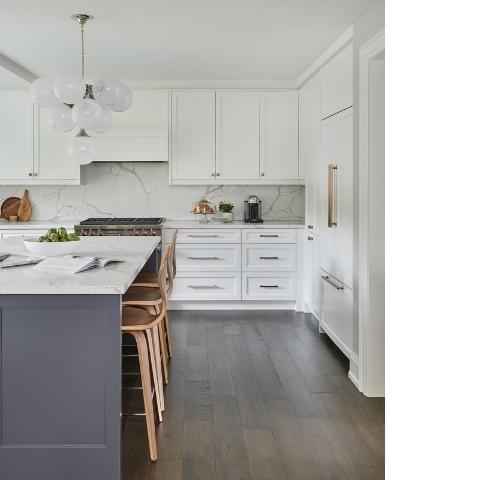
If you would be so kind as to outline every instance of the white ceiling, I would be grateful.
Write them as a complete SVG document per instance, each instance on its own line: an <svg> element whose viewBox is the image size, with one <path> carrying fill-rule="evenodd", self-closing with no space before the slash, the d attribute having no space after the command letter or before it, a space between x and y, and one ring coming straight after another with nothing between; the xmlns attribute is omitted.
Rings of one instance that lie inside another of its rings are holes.
<svg viewBox="0 0 480 480"><path fill-rule="evenodd" d="M96 18L86 25L86 63L87 77L93 79L107 72L127 81L174 81L245 80L249 81L294 80L365 11L377 0L109 0L27 0L8 3L8 8L2 9L0 24L0 52L38 76L51 76L60 71L80 72L80 34L78 25L68 17L73 13L88 13Z"/></svg>

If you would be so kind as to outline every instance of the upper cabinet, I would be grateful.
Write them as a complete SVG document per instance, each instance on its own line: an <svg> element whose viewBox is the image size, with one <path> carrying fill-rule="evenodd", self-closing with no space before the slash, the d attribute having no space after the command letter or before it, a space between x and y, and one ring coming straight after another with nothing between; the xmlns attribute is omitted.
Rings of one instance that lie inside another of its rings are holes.
<svg viewBox="0 0 480 480"><path fill-rule="evenodd" d="M34 108L27 91L0 91L0 184L4 183L17 183L25 179L33 179L33 130Z"/></svg>
<svg viewBox="0 0 480 480"><path fill-rule="evenodd" d="M259 178L259 96L258 92L232 91L216 91L216 175L219 181L226 180L254 180Z"/></svg>
<svg viewBox="0 0 480 480"><path fill-rule="evenodd" d="M321 103L322 119L335 114L353 105L353 46L351 44L347 46L322 68L322 99Z"/></svg>
<svg viewBox="0 0 480 480"><path fill-rule="evenodd" d="M169 152L169 132L170 92L166 90L150 89L134 89L133 94L133 101L131 107L123 112L114 114L112 127L105 133L96 135L89 132L94 137L98 147L98 153L96 161L135 161L168 162Z"/></svg>
<svg viewBox="0 0 480 480"><path fill-rule="evenodd" d="M261 91L251 90L188 91L190 90L173 92L172 99L171 152L171 184L210 184L214 183L235 184L300 184L304 181L299 178L298 147L298 90Z"/></svg>
<svg viewBox="0 0 480 480"><path fill-rule="evenodd" d="M72 134L63 134L52 131L46 119L47 111L41 111L34 106L27 91L6 91L0 91L0 184L32 185L37 184L80 184L80 167L68 156L67 149Z"/></svg>
<svg viewBox="0 0 480 480"><path fill-rule="evenodd" d="M187 91L173 91L172 96L171 155L171 177L172 183L181 183L185 180L200 182L214 179L216 174L215 165L215 91Z"/></svg>
<svg viewBox="0 0 480 480"><path fill-rule="evenodd" d="M298 166L298 91L287 91L285 92L262 92L260 100L260 178L267 180L299 179Z"/></svg>

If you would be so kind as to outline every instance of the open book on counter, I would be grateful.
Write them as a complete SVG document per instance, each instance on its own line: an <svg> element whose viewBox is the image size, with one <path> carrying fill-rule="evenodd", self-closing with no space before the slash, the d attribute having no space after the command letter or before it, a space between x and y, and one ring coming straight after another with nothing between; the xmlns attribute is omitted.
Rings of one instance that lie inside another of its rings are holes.
<svg viewBox="0 0 480 480"><path fill-rule="evenodd" d="M33 269L41 271L73 274L88 270L95 268L104 267L110 263L122 262L124 260L118 260L105 258L68 255L67 256L57 257L50 257L43 260L34 266Z"/></svg>

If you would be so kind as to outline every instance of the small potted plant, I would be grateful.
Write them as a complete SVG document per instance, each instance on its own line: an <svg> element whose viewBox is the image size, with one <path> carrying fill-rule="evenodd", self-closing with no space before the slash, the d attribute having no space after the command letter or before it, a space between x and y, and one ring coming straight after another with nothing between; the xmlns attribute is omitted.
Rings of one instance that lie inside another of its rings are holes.
<svg viewBox="0 0 480 480"><path fill-rule="evenodd" d="M234 209L234 205L230 203L228 203L221 201L219 204L219 210L222 214L222 217L226 219L227 221L232 222L233 222L234 218L233 209Z"/></svg>

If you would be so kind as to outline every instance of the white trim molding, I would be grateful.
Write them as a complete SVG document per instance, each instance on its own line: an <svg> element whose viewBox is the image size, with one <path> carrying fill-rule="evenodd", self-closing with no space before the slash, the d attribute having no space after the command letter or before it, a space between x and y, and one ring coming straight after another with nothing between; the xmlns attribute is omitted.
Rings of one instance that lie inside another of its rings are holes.
<svg viewBox="0 0 480 480"><path fill-rule="evenodd" d="M299 88L311 77L326 63L337 53L350 42L352 41L353 37L353 24L323 53L320 57L297 78L296 83L297 88Z"/></svg>
<svg viewBox="0 0 480 480"><path fill-rule="evenodd" d="M366 371L366 357L368 350L367 346L372 327L369 322L369 238L368 234L369 226L368 208L369 204L369 64L370 60L385 51L385 32L382 30L360 47L359 54L359 373L359 388L366 396L384 396L384 392L372 391L366 379L368 375Z"/></svg>

